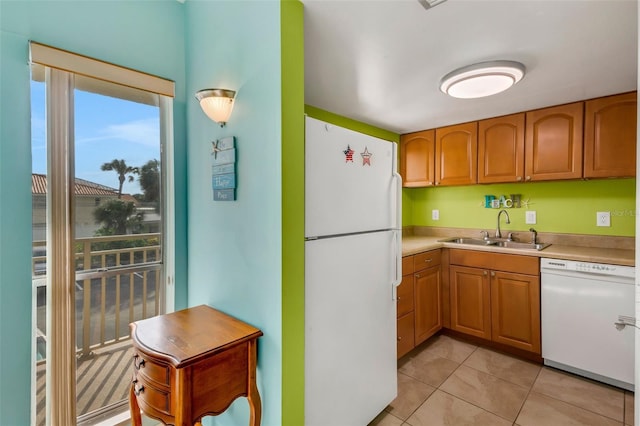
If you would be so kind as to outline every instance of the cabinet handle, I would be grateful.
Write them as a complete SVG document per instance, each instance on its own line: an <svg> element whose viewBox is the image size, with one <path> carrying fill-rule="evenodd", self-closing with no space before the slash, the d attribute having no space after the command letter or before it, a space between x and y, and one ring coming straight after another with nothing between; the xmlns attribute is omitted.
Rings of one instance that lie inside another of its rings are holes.
<svg viewBox="0 0 640 426"><path fill-rule="evenodd" d="M526 180L529 181L531 180L531 176L526 176Z"/></svg>
<svg viewBox="0 0 640 426"><path fill-rule="evenodd" d="M136 386L137 382L137 380L133 380L134 393L137 397L138 396L144 392L144 386L142 385L139 387Z"/></svg>
<svg viewBox="0 0 640 426"><path fill-rule="evenodd" d="M425 263L433 262L431 261L434 259L431 258L427 259L425 259Z"/></svg>
<svg viewBox="0 0 640 426"><path fill-rule="evenodd" d="M483 275L485 275L485 276L489 273L486 271L487 270L483 271Z"/></svg>
<svg viewBox="0 0 640 426"><path fill-rule="evenodd" d="M145 360L140 357L139 355L135 355L134 358L134 367L137 371L138 370L145 365ZM139 358L139 363L138 361Z"/></svg>
<svg viewBox="0 0 640 426"><path fill-rule="evenodd" d="M522 180L522 176L517 176L517 181L521 181Z"/></svg>
<svg viewBox="0 0 640 426"><path fill-rule="evenodd" d="M495 273L493 270L491 273L492 278L493 277L495 277Z"/></svg>
<svg viewBox="0 0 640 426"><path fill-rule="evenodd" d="M421 278L421 275L420 274L416 274L415 277L417 278Z"/></svg>
<svg viewBox="0 0 640 426"><path fill-rule="evenodd" d="M399 341L402 339L401 336L398 336L397 339Z"/></svg>

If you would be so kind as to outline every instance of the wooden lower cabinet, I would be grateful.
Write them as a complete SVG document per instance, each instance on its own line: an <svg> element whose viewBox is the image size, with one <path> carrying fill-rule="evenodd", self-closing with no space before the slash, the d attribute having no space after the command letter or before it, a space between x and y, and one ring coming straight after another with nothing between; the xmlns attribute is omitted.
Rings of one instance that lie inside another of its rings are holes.
<svg viewBox="0 0 640 426"><path fill-rule="evenodd" d="M397 359L403 356L415 347L414 332L414 297L413 256L407 256L402 258L402 267L403 275L401 283L397 288Z"/></svg>
<svg viewBox="0 0 640 426"><path fill-rule="evenodd" d="M492 315L491 319L492 329L491 337L493 341L536 353L541 354L540 307L540 290L538 277L528 275L491 271L491 308Z"/></svg>
<svg viewBox="0 0 640 426"><path fill-rule="evenodd" d="M415 347L414 334L414 312L411 312L397 319L397 357L399 358L405 355Z"/></svg>
<svg viewBox="0 0 640 426"><path fill-rule="evenodd" d="M442 328L442 287L441 250L437 249L410 256L403 257L403 276L401 284L397 287L397 358L402 357L417 345L428 339Z"/></svg>
<svg viewBox="0 0 640 426"><path fill-rule="evenodd" d="M414 280L415 325L415 344L418 345L433 335L442 328L441 301L442 286L441 281L441 271L440 264L416 273Z"/></svg>
<svg viewBox="0 0 640 426"><path fill-rule="evenodd" d="M450 294L451 328L456 331L537 354L541 354L539 260L535 257L460 250L450 250Z"/></svg>
<svg viewBox="0 0 640 426"><path fill-rule="evenodd" d="M488 272L482 269L459 266L450 266L451 327L451 329L485 339L491 339L491 313L490 288Z"/></svg>

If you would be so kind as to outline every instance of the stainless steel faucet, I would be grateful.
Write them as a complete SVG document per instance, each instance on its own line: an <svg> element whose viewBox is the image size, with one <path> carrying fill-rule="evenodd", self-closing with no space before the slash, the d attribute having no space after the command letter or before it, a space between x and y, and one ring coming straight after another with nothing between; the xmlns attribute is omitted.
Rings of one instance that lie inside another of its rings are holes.
<svg viewBox="0 0 640 426"><path fill-rule="evenodd" d="M495 236L497 238L502 238L500 227L500 218L503 212L506 216L506 224L510 224L510 219L507 211L503 209L499 211L497 218L497 226Z"/></svg>
<svg viewBox="0 0 640 426"><path fill-rule="evenodd" d="M530 241L534 244L537 244L537 232L534 228L530 228L529 231L532 232L532 241Z"/></svg>

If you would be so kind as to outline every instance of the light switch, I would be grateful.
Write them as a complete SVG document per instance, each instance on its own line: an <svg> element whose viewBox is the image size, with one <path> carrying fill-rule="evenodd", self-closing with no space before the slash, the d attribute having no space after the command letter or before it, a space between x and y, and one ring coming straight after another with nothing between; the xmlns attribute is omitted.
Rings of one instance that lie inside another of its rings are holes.
<svg viewBox="0 0 640 426"><path fill-rule="evenodd" d="M536 212L537 211L526 211L525 222L527 224L536 224L537 219Z"/></svg>
<svg viewBox="0 0 640 426"><path fill-rule="evenodd" d="M432 211L432 220L439 220L439 210L435 209L433 210Z"/></svg>
<svg viewBox="0 0 640 426"><path fill-rule="evenodd" d="M611 226L610 221L610 212L597 212L597 226L602 227L609 227Z"/></svg>

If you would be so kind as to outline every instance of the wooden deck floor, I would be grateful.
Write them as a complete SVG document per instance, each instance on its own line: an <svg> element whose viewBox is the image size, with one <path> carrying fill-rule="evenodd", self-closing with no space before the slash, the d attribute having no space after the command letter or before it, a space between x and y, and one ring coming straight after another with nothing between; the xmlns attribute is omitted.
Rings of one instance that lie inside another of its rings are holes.
<svg viewBox="0 0 640 426"><path fill-rule="evenodd" d="M126 399L129 391L133 351L130 339L126 341L95 350L91 356L77 360L77 382L76 386L77 400L77 415L79 416ZM45 426L45 364L37 365L37 379L36 383L37 401L37 412L36 425Z"/></svg>

